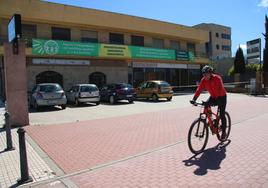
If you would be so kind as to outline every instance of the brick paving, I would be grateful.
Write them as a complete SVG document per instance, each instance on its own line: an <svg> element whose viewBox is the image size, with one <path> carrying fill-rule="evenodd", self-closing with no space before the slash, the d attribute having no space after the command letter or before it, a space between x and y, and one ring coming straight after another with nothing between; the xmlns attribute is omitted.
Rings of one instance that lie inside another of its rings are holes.
<svg viewBox="0 0 268 188"><path fill-rule="evenodd" d="M259 97L245 97L229 101L227 110L231 114L233 126L229 145L215 148L218 142L215 137L210 136L209 143L205 152L193 158L185 141L190 123L198 114L198 109L190 106L185 108L125 116L125 117L101 119L53 126L33 126L27 127L27 132L38 144L60 167L66 174L75 173L69 177L78 187L176 187L185 186L192 187L201 186L208 187L212 186L227 187L267 187L268 179L267 147L268 139L268 127L264 126L268 120L268 99ZM58 187L63 186L61 182L56 181L48 184L37 185L43 187ZM85 170L82 174L81 170Z"/></svg>

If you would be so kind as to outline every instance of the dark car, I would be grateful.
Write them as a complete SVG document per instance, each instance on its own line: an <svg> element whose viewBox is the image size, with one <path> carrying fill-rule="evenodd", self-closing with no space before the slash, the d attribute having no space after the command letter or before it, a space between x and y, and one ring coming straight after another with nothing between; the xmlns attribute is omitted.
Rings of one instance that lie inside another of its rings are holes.
<svg viewBox="0 0 268 188"><path fill-rule="evenodd" d="M124 83L111 83L113 84L108 84L103 86L100 91L100 95L101 101L107 101L113 104L120 100L127 100L130 102L128 103L133 103L135 96L135 90L132 86L132 85Z"/></svg>

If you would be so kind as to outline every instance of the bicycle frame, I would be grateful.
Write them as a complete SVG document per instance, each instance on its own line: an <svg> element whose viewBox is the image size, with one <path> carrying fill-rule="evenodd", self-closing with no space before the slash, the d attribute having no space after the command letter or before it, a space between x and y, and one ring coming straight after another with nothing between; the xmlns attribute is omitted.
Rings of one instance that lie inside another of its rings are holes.
<svg viewBox="0 0 268 188"><path fill-rule="evenodd" d="M207 120L206 126L207 125L210 127L212 134L216 134L218 131L218 126L215 126L215 124L218 125L220 120L219 111L219 106L217 109L217 113L212 112L211 107L212 106L205 106L205 108L202 104L203 109L204 108L202 113L200 113L200 117L198 118L205 120ZM213 115L215 118L212 120ZM212 121L217 120L214 122ZM205 117L203 116L204 114L205 116Z"/></svg>

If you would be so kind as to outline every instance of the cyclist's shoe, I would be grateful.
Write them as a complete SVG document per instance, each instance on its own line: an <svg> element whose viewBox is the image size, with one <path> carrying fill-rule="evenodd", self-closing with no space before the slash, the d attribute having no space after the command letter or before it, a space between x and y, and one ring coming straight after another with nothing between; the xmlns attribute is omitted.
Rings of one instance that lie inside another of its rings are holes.
<svg viewBox="0 0 268 188"><path fill-rule="evenodd" d="M194 100L190 100L190 103L194 105L196 104L196 101Z"/></svg>
<svg viewBox="0 0 268 188"><path fill-rule="evenodd" d="M226 131L222 131L221 140L225 140L226 138Z"/></svg>

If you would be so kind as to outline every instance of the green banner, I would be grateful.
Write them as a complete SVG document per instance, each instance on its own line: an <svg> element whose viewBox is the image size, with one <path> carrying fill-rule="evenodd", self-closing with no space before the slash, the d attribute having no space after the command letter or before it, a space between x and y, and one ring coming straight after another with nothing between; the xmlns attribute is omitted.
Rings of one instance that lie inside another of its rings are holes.
<svg viewBox="0 0 268 188"><path fill-rule="evenodd" d="M116 57L129 58L131 57L131 53L129 49L129 46L123 45L118 45L104 44L100 44L100 48L99 55L101 57Z"/></svg>
<svg viewBox="0 0 268 188"><path fill-rule="evenodd" d="M170 50L166 49L151 48L143 47L132 46L122 45L106 44L94 43L86 43L65 41L33 39L32 44L32 55L67 55L86 56L103 57L126 58L150 59L169 60L194 61L194 54L191 52Z"/></svg>
<svg viewBox="0 0 268 188"><path fill-rule="evenodd" d="M194 53L190 51L189 54L189 59L192 63L193 62L195 61L195 57Z"/></svg>
<svg viewBox="0 0 268 188"><path fill-rule="evenodd" d="M48 40L47 40L33 39L32 48L32 54L37 55L69 55L88 56L98 56L99 46L99 44L91 43L70 42L68 41Z"/></svg>
<svg viewBox="0 0 268 188"><path fill-rule="evenodd" d="M189 53L186 51L176 51L176 59L178 60L185 61L189 61Z"/></svg>
<svg viewBox="0 0 268 188"><path fill-rule="evenodd" d="M164 49L150 48L142 47L130 46L131 51L132 55L132 58L150 59L154 59L169 60L175 60L175 50L168 50Z"/></svg>

